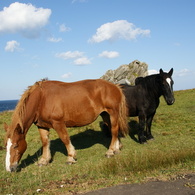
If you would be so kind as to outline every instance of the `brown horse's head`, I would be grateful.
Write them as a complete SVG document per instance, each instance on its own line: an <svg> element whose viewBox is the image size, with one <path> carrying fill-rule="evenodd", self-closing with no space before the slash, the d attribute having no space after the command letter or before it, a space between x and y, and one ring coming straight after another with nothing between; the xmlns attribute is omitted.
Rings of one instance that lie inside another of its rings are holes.
<svg viewBox="0 0 195 195"><path fill-rule="evenodd" d="M20 125L18 124L14 127L8 126L6 123L4 126L7 133L6 134L6 161L5 159L6 166L6 170L10 172L17 171L18 164L21 158L27 147L27 144L25 140L25 136Z"/></svg>

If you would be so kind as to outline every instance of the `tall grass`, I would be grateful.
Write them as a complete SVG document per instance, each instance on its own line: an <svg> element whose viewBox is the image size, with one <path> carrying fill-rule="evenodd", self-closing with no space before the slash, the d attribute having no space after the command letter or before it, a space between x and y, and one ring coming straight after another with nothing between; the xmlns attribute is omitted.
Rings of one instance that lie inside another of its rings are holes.
<svg viewBox="0 0 195 195"><path fill-rule="evenodd" d="M123 183L129 183L144 182L151 178L168 179L178 174L182 174L195 172L195 168L194 164L195 158L195 124L194 120L195 116L195 89L176 92L175 95L176 100L175 104L171 106L167 106L162 97L161 102L154 119L152 130L155 140L147 142L149 144L140 145L136 140L138 135L133 135L133 132L136 132L137 122L137 118L130 118L131 136L122 139L123 147L121 153L110 159L105 158L105 154L110 143L110 138L105 136L100 127L101 118L99 118L93 123L85 127L75 128L70 128L69 132L72 142L76 149L78 162L74 165L69 165L65 164L67 153L65 148L54 130L51 130L51 148L53 160L48 166L38 167L36 163L41 154L41 141L37 129L34 125L30 128L26 138L28 147L21 160L20 165L21 171L16 173L9 173L5 171L5 152L3 139L5 134L3 127L4 122L10 123L12 113L8 112L0 113L0 156L1 160L0 169L0 194L34 194L38 192L44 194L71 194L93 190L103 187L115 185Z"/></svg>

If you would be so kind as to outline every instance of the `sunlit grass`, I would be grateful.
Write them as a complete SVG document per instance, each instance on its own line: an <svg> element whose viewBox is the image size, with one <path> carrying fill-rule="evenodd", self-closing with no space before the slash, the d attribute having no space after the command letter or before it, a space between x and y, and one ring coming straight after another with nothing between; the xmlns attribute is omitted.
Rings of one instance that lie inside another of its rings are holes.
<svg viewBox="0 0 195 195"><path fill-rule="evenodd" d="M195 124L194 120L195 116L195 89L190 90L180 91L175 92L175 96L176 100L175 104L171 106L167 106L162 97L161 103L153 122L152 131L155 139L147 144L141 145L128 136L122 139L123 147L121 153L110 159L105 158L105 154L110 143L110 138L106 137L101 130L99 125L101 118L99 117L97 121L85 127L69 129L69 134L77 152L77 163L72 166L65 164L67 155L66 149L58 137L55 131L51 129L51 147L53 158L52 163L45 167L38 167L36 163L41 154L41 143L38 131L34 125L30 128L26 138L28 147L20 163L21 171L16 173L9 173L5 171L5 149L3 149L3 140L5 133L3 129L3 122L10 122L12 113L8 112L0 113L0 156L1 160L0 169L0 194L33 194L38 192L45 194L70 194L89 191L103 187L115 185L123 183L134 183L146 181L152 178L166 179L174 176L178 174L190 173L195 172L195 167L194 163L195 159ZM132 122L132 130L136 130L136 118L131 118Z"/></svg>

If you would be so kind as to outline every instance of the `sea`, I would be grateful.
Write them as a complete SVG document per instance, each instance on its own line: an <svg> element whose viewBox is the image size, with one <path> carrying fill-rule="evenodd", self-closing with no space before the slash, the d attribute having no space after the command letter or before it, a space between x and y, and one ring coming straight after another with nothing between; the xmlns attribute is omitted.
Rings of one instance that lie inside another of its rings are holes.
<svg viewBox="0 0 195 195"><path fill-rule="evenodd" d="M14 110L18 102L18 100L1 100L0 103L0 112L8 111L13 110Z"/></svg>

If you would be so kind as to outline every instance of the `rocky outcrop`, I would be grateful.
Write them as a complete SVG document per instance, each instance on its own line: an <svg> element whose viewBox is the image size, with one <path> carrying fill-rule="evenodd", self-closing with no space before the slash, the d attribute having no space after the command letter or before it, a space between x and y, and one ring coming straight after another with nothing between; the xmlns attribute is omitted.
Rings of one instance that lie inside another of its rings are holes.
<svg viewBox="0 0 195 195"><path fill-rule="evenodd" d="M115 70L109 70L100 78L106 80L107 80L113 83L118 83L122 84L123 83L127 83L131 85L134 85L135 79L136 78L141 76L144 77L148 75L148 66L145 62L141 62L137 60L134 61L127 65L122 65L118 68Z"/></svg>

